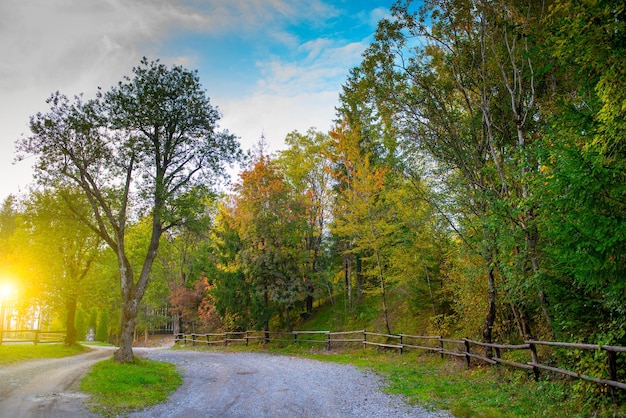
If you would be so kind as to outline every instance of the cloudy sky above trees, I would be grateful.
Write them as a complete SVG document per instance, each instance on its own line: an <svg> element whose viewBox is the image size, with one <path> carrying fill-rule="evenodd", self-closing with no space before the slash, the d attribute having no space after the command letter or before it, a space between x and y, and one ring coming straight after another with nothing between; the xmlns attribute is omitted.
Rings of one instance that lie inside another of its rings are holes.
<svg viewBox="0 0 626 418"><path fill-rule="evenodd" d="M202 84L214 105L218 106L223 115L220 126L239 136L244 149L251 148L264 134L271 152L281 148L286 134L294 130L303 132L312 126L325 132L331 126L340 90L350 68L359 65L361 54L370 42L378 21L387 15L394 0L130 0L2 0L0 4L0 173L0 200L10 193L25 191L31 177L29 161L12 164L15 156L14 143L22 134L28 135L28 117L46 109L45 99L57 90L69 96L82 93L88 98L93 97L98 86L107 89L131 73L142 57L160 60L167 65L176 64L198 71Z"/></svg>

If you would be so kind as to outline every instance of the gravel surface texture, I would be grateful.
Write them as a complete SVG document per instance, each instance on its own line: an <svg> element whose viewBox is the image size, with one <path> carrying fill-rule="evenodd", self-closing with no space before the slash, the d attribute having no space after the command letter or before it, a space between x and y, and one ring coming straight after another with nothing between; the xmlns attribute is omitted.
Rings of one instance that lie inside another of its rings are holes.
<svg viewBox="0 0 626 418"><path fill-rule="evenodd" d="M287 356L278 356L260 353L228 353L159 350L145 352L145 356L151 359L175 363L184 377L184 383L165 403L144 411L132 414L131 417L261 417L284 418L307 417L421 417L425 418L450 416L442 412L432 412L419 407L410 406L401 398L382 392L384 382L376 375L351 366Z"/></svg>
<svg viewBox="0 0 626 418"><path fill-rule="evenodd" d="M176 364L184 379L180 388L164 403L143 411L132 413L129 417L200 417L241 418L360 417L368 418L379 417L450 417L446 412L434 412L408 405L402 398L383 393L384 382L376 375L351 366L286 356L278 356L260 353L236 353L202 352L153 348L136 348L135 355ZM0 367L0 418L40 417L53 418L83 418L92 417L87 408L88 396L78 390L78 382L94 363L112 356L112 350L99 348L77 356L58 359L36 360Z"/></svg>

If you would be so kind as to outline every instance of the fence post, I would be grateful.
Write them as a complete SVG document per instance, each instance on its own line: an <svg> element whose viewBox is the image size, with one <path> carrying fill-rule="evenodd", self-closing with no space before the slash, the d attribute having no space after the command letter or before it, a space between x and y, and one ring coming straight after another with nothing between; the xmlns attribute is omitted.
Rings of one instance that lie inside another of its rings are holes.
<svg viewBox="0 0 626 418"><path fill-rule="evenodd" d="M292 331L294 339L294 343L297 343L297 334L298 336L297 332L293 331Z"/></svg>
<svg viewBox="0 0 626 418"><path fill-rule="evenodd" d="M196 338L196 334L191 334L192 336L192 346L195 346Z"/></svg>
<svg viewBox="0 0 626 418"><path fill-rule="evenodd" d="M528 344L531 352L532 364L535 382L539 380L539 369L537 366L538 362L538 358L535 344L531 341L527 341Z"/></svg>
<svg viewBox="0 0 626 418"><path fill-rule="evenodd" d="M400 347L399 351L400 349L400 354L403 354L403 335L400 335L399 338Z"/></svg>
<svg viewBox="0 0 626 418"><path fill-rule="evenodd" d="M438 337L439 341L440 351L440 355L443 360L444 357L444 343L441 336Z"/></svg>
<svg viewBox="0 0 626 418"><path fill-rule="evenodd" d="M363 348L365 349L367 345L366 342L367 341L366 336L366 331L364 328L363 333Z"/></svg>
<svg viewBox="0 0 626 418"><path fill-rule="evenodd" d="M248 346L249 340L249 338L248 331L245 331L245 336L246 346Z"/></svg>
<svg viewBox="0 0 626 418"><path fill-rule="evenodd" d="M467 366L468 369L471 368L471 363L470 348L470 344L467 338L463 338L464 343L465 347L465 354Z"/></svg>
<svg viewBox="0 0 626 418"><path fill-rule="evenodd" d="M328 332L326 333L327 337L327 351L330 351L331 347L331 336L330 332Z"/></svg>
<svg viewBox="0 0 626 418"><path fill-rule="evenodd" d="M617 371L616 356L616 352L607 350L608 361L609 371L609 379L613 381L617 381ZM617 404L617 400L614 386L609 386L609 388L612 399L613 405Z"/></svg>

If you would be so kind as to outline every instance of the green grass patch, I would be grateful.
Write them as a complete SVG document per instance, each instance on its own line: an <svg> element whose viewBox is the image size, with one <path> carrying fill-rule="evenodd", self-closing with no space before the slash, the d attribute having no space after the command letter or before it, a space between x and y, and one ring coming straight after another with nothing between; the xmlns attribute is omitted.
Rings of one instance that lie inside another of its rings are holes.
<svg viewBox="0 0 626 418"><path fill-rule="evenodd" d="M58 358L76 355L83 352L87 349L82 346L67 346L63 344L41 344L37 345L31 344L4 344L0 346L0 365L4 365L26 360L48 358Z"/></svg>
<svg viewBox="0 0 626 418"><path fill-rule="evenodd" d="M92 369L82 380L79 389L91 395L92 410L100 416L109 417L123 415L158 404L166 400L169 394L181 385L182 377L177 373L174 365L166 363L136 358L134 362L122 364L111 359L97 363Z"/></svg>
<svg viewBox="0 0 626 418"><path fill-rule="evenodd" d="M463 361L415 352L400 354L389 352L381 352L375 349L366 349L332 353L299 353L305 357L350 364L370 369L384 377L388 383L387 392L394 394L401 395L411 403L420 405L433 410L448 410L456 417L583 417L592 416L603 417L624 416L625 407L617 408L608 405L604 408L582 404L575 393L571 382L544 379L536 382L531 373L505 367L477 366L467 369ZM282 347L281 352L286 353L297 354L297 350L286 350Z"/></svg>
<svg viewBox="0 0 626 418"><path fill-rule="evenodd" d="M499 417L574 416L574 411L567 411L567 396L563 388L557 385L543 389L529 375L508 369L500 369L487 366L467 369L463 363L437 357L414 354L406 354L402 356L387 355L375 362L374 368L390 381L389 392L402 395L410 401L438 409L450 410L456 417Z"/></svg>

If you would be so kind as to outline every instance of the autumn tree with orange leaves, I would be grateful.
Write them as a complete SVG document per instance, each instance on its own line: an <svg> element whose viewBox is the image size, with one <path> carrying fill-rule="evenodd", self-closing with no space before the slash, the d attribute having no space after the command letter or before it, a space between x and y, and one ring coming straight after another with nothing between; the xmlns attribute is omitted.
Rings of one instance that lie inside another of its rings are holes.
<svg viewBox="0 0 626 418"><path fill-rule="evenodd" d="M278 311L282 311L287 328L291 329L291 311L296 302L303 300L307 294L304 278L304 268L310 260L310 255L305 249L302 233L306 228L306 218L302 201L291 189L274 161L261 151L249 168L240 175L240 182L235 186L236 197L235 216L243 249L237 255L240 268L252 284L254 305L256 309L255 317L264 330L268 332L270 318Z"/></svg>

